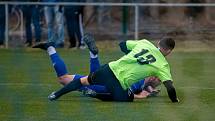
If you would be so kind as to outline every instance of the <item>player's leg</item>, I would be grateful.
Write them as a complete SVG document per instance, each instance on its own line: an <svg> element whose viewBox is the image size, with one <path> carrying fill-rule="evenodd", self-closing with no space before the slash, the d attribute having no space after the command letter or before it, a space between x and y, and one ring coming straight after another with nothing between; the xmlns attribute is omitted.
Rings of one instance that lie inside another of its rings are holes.
<svg viewBox="0 0 215 121"><path fill-rule="evenodd" d="M69 75L65 64L63 60L60 57L56 51L54 45L55 47L55 43L54 42L46 43L41 43L43 42L39 43L36 45L32 47L35 48L40 48L47 51L48 55L49 55L52 62L52 64L54 68L58 78L59 78L59 82L64 85L68 84L72 79L73 81L74 76L73 75Z"/></svg>
<svg viewBox="0 0 215 121"><path fill-rule="evenodd" d="M95 40L92 35L88 34L85 34L83 41L85 42L89 49L90 59L90 73L95 72L100 66L100 64L98 56L98 49L95 43ZM97 96L103 98L101 99L106 99L105 95L106 96L110 94L110 93L105 86L101 85L90 85L88 86L84 86L82 91L83 91L84 95L86 94L86 95L91 97L95 97L95 95L99 95Z"/></svg>
<svg viewBox="0 0 215 121"><path fill-rule="evenodd" d="M113 101L126 102L132 102L134 98L134 96L133 92L129 89L124 90L121 85L119 81L115 76L108 65L107 65L104 70L106 71L103 71L107 74L104 74L108 76L102 78L106 78L105 85L112 95L113 99Z"/></svg>
<svg viewBox="0 0 215 121"><path fill-rule="evenodd" d="M100 64L98 56L98 50L95 43L95 40L92 35L88 34L85 34L84 38L83 39L84 43L85 42L89 49L90 59L90 73L95 72L100 66ZM89 91L90 92L101 93L99 94L107 93L107 89L104 86L100 85L91 85L87 86L84 86L81 88L81 92L82 90L84 94L85 93L89 94ZM93 94L90 94L91 95L93 96L95 94L91 93Z"/></svg>
<svg viewBox="0 0 215 121"><path fill-rule="evenodd" d="M116 78L112 71L111 70L108 64L102 66L95 72L90 74L88 78L88 83L92 84L93 85L103 85L108 89L106 90L110 93L109 100L116 101L123 101L128 102L133 101L133 93L129 90L124 90L121 86L119 82Z"/></svg>
<svg viewBox="0 0 215 121"><path fill-rule="evenodd" d="M78 90L79 89L83 86L85 85L89 85L88 81L88 77L87 76L85 77L80 78L76 79L72 79L74 80L70 82L69 83L59 90L55 92L52 92L48 97L50 101L55 100L59 98L63 95L69 92Z"/></svg>
<svg viewBox="0 0 215 121"><path fill-rule="evenodd" d="M50 95L49 94L49 99L51 100L55 100L59 98L61 96L71 91L74 91L81 88L84 85L89 85L88 78L89 77L82 77L84 78L75 79L65 86L56 92L55 92ZM90 51L91 53L92 51L92 54L96 55L98 52L98 50L95 44L95 41L92 35L88 34L85 34L84 38L83 39L87 45Z"/></svg>
<svg viewBox="0 0 215 121"><path fill-rule="evenodd" d="M94 72L100 67L100 63L98 57L98 49L96 45L94 37L90 34L88 33L86 33L83 38L83 40L86 44L89 50L90 56L90 72Z"/></svg>
<svg viewBox="0 0 215 121"><path fill-rule="evenodd" d="M98 54L93 54L90 50L89 54L90 52L90 73L95 72L100 66L99 57L98 59Z"/></svg>
<svg viewBox="0 0 215 121"><path fill-rule="evenodd" d="M100 66L100 64L98 56L98 52L95 53L95 54L90 51L90 49L89 49L90 61L90 73L95 72ZM96 92L105 92L102 90L105 90L105 87L104 86L96 85L89 85L91 86L86 86L85 88L85 86L81 88L81 91L85 91L92 90ZM95 42L93 42L94 40L90 42L87 42L90 40L84 39L83 39L85 43L89 43L87 44L88 48L90 48L92 44L94 46L97 48L95 44ZM86 38L87 33L85 36Z"/></svg>
<svg viewBox="0 0 215 121"><path fill-rule="evenodd" d="M89 86L84 86L80 88L80 92L81 90L85 96L93 97L98 98L96 97L101 97L102 99L106 99L109 97L106 95L109 95L109 93L105 86L101 85L87 85ZM90 73L94 72L100 67L100 63L99 61L97 53L95 56L91 51L90 53ZM108 97L105 97L106 96Z"/></svg>
<svg viewBox="0 0 215 121"><path fill-rule="evenodd" d="M80 91L84 91L83 92L85 96L85 93L88 94L89 97L91 95L94 96L94 93L93 92L98 93L102 93L100 94L105 93L107 93L107 90L104 86L100 85L90 85L88 86L84 86L80 88ZM98 54L94 54L90 51L89 50L90 56L90 73L95 72L100 66L99 57L98 59ZM92 91L92 94L89 93L91 93Z"/></svg>
<svg viewBox="0 0 215 121"><path fill-rule="evenodd" d="M80 90L84 92L82 93L84 93L91 94L88 92L92 90L93 92L102 94L109 93L106 87L102 85L89 85L81 87L81 89ZM93 93L92 95L94 95Z"/></svg>
<svg viewBox="0 0 215 121"><path fill-rule="evenodd" d="M68 72L66 66L64 62L60 57L56 51L54 47L50 46L47 50L48 53L52 62L52 64L54 68L58 78L59 78L60 83L64 85L68 84L68 82L72 80L74 77L72 75L68 75Z"/></svg>
<svg viewBox="0 0 215 121"><path fill-rule="evenodd" d="M82 86L88 83L88 80L87 82L83 80L87 80L88 78L89 77L84 77L82 78L75 79L68 84L64 86L64 87L59 90L55 92L52 92L48 97L50 101L51 101L55 100L59 98L63 95L69 92L77 90L82 87L84 87ZM112 97L111 93L99 93L95 95L91 95L90 97L96 98L101 100L104 101L112 101L113 99L113 95Z"/></svg>
<svg viewBox="0 0 215 121"><path fill-rule="evenodd" d="M86 33L83 38L83 40L86 44L88 47L90 51L91 52L95 55L98 54L98 49L95 43L95 39L94 39L93 35L92 35L88 33Z"/></svg>
<svg viewBox="0 0 215 121"><path fill-rule="evenodd" d="M113 98L114 101L124 101L128 102L129 101L133 101L133 93L130 93L132 92L128 90L124 90L121 86L119 82L116 78L113 73L110 69L108 65L107 64L101 67L95 72L90 74L89 76L78 79L76 79L72 81L59 90L49 95L49 100L55 100L62 96L63 95L71 91L74 91L78 89L84 85L88 85L90 84L94 85L96 84L101 85L105 85Z"/></svg>
<svg viewBox="0 0 215 121"><path fill-rule="evenodd" d="M101 80L105 80L102 75L98 77L102 77L101 78L97 78L95 82L94 82L90 80L94 80L91 78L95 78L94 75L97 76L95 75L103 74L104 76L105 72L102 71L106 68L103 68L107 66L103 66L100 68L95 73L91 73L89 76L88 78L88 76L77 79L75 79L69 83L59 90L50 94L48 98L52 101L52 100L56 100L57 99L63 95L69 92L74 91L79 89L83 86L90 85L89 81L88 81L89 79L92 85L98 84L103 85L104 85L106 81L100 82L102 83L97 83L96 81L100 79Z"/></svg>

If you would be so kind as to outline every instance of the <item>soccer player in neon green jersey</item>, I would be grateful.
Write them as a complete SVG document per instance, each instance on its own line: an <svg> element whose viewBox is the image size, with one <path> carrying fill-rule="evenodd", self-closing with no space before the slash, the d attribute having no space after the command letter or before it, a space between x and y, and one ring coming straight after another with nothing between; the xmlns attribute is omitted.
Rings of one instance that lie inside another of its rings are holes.
<svg viewBox="0 0 215 121"><path fill-rule="evenodd" d="M130 89L131 85L140 80L146 78L150 76L154 76L158 78L162 81L166 88L169 96L172 102L179 102L178 98L177 98L175 89L173 83L169 65L165 58L165 56L169 55L174 48L176 42L171 38L163 38L158 42L157 47L147 40L146 39L135 41L130 40L120 43L121 50L127 54L118 60L114 61L102 66L96 71L94 73L90 73L89 76L74 80L59 90L49 95L49 100L55 100L64 94L79 89L83 85L100 84L105 86L109 90L114 101L132 101L137 95L133 94L133 93ZM94 38L91 36L85 38L90 42L91 46L89 49L95 46Z"/></svg>

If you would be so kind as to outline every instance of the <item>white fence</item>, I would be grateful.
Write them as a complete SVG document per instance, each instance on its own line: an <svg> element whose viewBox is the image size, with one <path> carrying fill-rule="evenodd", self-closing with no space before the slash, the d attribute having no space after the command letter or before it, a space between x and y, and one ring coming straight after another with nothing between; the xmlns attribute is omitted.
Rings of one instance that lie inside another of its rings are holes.
<svg viewBox="0 0 215 121"><path fill-rule="evenodd" d="M8 6L11 5L55 5L72 6L117 6L115 7L120 6L118 7L127 6L134 7L135 11L134 18L135 25L134 23L135 28L134 37L136 39L138 39L139 33L139 21L138 23L139 15L139 7L144 6L151 6L156 7L154 6L167 7L202 7L214 7L215 5L215 3L86 3L68 2L60 2L56 3L44 2L0 2L0 5L5 5L5 11L6 19L5 17L6 23L5 28L5 45L7 49L8 47L9 36L8 31L9 31L8 22L9 18L8 17Z"/></svg>

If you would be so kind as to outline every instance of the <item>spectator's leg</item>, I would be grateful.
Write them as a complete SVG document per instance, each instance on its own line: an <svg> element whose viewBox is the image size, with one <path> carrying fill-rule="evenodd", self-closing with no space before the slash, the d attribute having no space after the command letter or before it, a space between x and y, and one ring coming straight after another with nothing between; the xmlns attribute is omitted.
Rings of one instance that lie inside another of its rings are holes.
<svg viewBox="0 0 215 121"><path fill-rule="evenodd" d="M80 49L85 49L86 47L82 38L83 38L84 34L83 25L83 14L80 13L78 16L79 20L78 18L79 21L78 22L79 27L80 35L77 35L81 37L78 37L79 41L79 45Z"/></svg>
<svg viewBox="0 0 215 121"><path fill-rule="evenodd" d="M0 5L0 13L1 11L0 18L0 46L4 44L5 34L5 7L2 5Z"/></svg>
<svg viewBox="0 0 215 121"><path fill-rule="evenodd" d="M31 6L24 6L23 9L23 15L25 19L25 27L26 31L25 29L26 33L26 42L25 43L27 47L28 45L28 47L32 45L32 33L31 24L32 10Z"/></svg>
<svg viewBox="0 0 215 121"><path fill-rule="evenodd" d="M53 6L49 7L51 6L48 6L44 7L44 12L46 21L48 28L48 41L51 42L55 42L54 39L54 35L55 37L54 32L54 7Z"/></svg>
<svg viewBox="0 0 215 121"><path fill-rule="evenodd" d="M39 7L37 6L33 6L32 9L32 22L33 20L35 34L36 42L40 42L41 38L41 33L40 20L40 16Z"/></svg>
<svg viewBox="0 0 215 121"><path fill-rule="evenodd" d="M71 12L67 9L65 9L65 16L67 24L67 29L69 37L70 44L70 48L72 48L76 47L76 42L74 29L73 24L72 24L74 20L71 18L73 18L71 14L72 14L74 13L69 13Z"/></svg>
<svg viewBox="0 0 215 121"><path fill-rule="evenodd" d="M56 46L59 47L63 47L64 45L64 15L63 17L64 13L63 7L59 6L56 6L55 9L55 17L56 23L57 33Z"/></svg>

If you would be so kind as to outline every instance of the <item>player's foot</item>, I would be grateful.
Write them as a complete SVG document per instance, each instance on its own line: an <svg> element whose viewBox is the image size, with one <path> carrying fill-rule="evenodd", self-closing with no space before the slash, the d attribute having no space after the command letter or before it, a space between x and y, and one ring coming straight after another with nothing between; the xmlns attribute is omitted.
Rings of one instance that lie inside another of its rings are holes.
<svg viewBox="0 0 215 121"><path fill-rule="evenodd" d="M39 48L44 50L48 50L46 49L51 46L55 47L55 43L53 42L40 42L36 44L31 48Z"/></svg>
<svg viewBox="0 0 215 121"><path fill-rule="evenodd" d="M57 100L57 98L55 94L55 92L52 92L48 97L49 100L52 101Z"/></svg>
<svg viewBox="0 0 215 121"><path fill-rule="evenodd" d="M93 36L94 35L92 35L88 33L86 33L83 38L83 40L86 44L91 52L95 55L98 54L98 49L96 45L95 40Z"/></svg>
<svg viewBox="0 0 215 121"><path fill-rule="evenodd" d="M24 44L25 47L31 47L32 46L32 42L28 41L27 40Z"/></svg>
<svg viewBox="0 0 215 121"><path fill-rule="evenodd" d="M83 95L85 96L94 97L96 96L96 92L93 90L86 87L85 88L83 91Z"/></svg>
<svg viewBox="0 0 215 121"><path fill-rule="evenodd" d="M0 48L4 48L5 46L2 44L0 44Z"/></svg>
<svg viewBox="0 0 215 121"><path fill-rule="evenodd" d="M79 49L83 50L86 49L86 45L83 43L79 45Z"/></svg>

